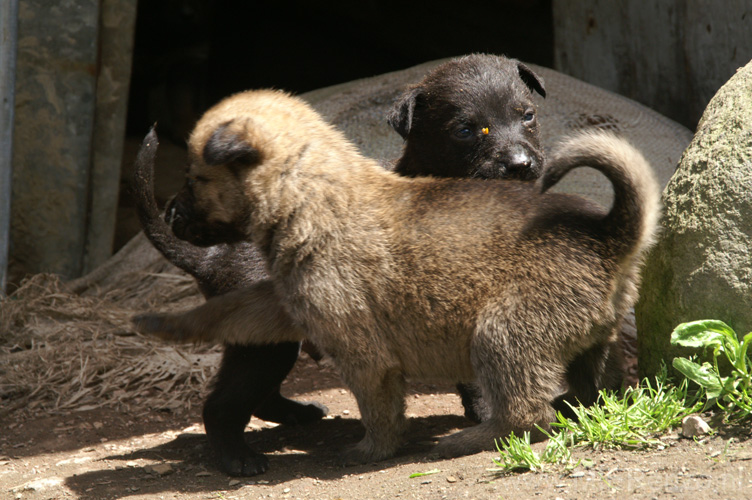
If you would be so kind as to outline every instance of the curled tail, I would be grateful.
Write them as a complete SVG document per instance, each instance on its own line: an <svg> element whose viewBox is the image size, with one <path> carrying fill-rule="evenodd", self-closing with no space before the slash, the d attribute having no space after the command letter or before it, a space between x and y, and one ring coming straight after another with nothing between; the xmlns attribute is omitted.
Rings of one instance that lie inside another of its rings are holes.
<svg viewBox="0 0 752 500"><path fill-rule="evenodd" d="M546 191L557 183L572 169L578 167L591 167L603 173L610 181L614 190L614 200L611 209L601 222L605 237L617 255L624 255L652 244L658 223L660 212L660 188L650 165L641 153L625 140L611 133L600 132L583 132L564 141L557 147L538 183L542 192Z"/></svg>
<svg viewBox="0 0 752 500"><path fill-rule="evenodd" d="M136 204L138 216L144 233L158 251L173 264L194 276L199 271L208 249L198 247L176 237L169 226L164 220L155 200L153 188L153 176L156 153L159 143L155 129L153 126L144 139L138 153L135 163L135 171L131 188Z"/></svg>

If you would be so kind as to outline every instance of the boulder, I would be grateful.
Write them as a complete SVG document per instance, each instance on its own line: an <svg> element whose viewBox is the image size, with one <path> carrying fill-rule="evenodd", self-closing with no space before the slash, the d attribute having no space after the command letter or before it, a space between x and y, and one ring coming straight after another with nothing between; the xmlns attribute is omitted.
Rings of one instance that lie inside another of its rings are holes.
<svg viewBox="0 0 752 500"><path fill-rule="evenodd" d="M709 103L700 121L695 135L663 193L664 213L662 221L663 231L646 261L640 300L636 307L637 328L639 332L639 362L641 377L655 374L663 361L670 367L672 358L687 351L670 346L669 338L674 327L683 322L706 319L723 320L741 335L752 330L752 61L736 73L717 93Z"/></svg>

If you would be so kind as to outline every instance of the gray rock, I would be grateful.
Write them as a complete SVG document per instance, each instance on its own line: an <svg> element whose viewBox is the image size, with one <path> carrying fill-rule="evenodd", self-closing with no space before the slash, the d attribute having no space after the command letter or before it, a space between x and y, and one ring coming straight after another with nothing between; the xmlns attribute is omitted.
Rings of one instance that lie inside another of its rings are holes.
<svg viewBox="0 0 752 500"><path fill-rule="evenodd" d="M681 434L686 438L692 438L708 434L711 429L707 423L700 416L694 415L686 416L682 421L682 430Z"/></svg>
<svg viewBox="0 0 752 500"><path fill-rule="evenodd" d="M706 108L693 140L683 155L676 172L669 182L663 194L664 205L663 232L656 246L648 257L644 270L641 297L636 309L637 328L640 333L639 365L642 376L655 374L663 360L670 367L672 357L688 352L670 346L670 335L674 327L683 322L705 319L723 320L742 335L752 329L752 63L748 63L721 88Z"/></svg>

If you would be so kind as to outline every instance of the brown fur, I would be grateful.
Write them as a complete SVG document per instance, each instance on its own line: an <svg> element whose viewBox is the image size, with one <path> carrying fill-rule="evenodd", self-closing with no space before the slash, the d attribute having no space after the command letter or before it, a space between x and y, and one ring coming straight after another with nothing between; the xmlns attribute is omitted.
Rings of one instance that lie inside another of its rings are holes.
<svg viewBox="0 0 752 500"><path fill-rule="evenodd" d="M404 382L406 377L477 381L492 411L489 420L443 439L437 449L441 455L454 456L492 448L494 438L527 431L540 440L553 419L552 404L570 361L598 345L614 342L622 317L636 300L640 259L654 237L660 195L648 164L636 150L618 138L603 134L583 134L563 144L537 183L399 177L358 154L339 132L328 125L304 102L277 91L250 91L227 98L204 115L190 138L191 166L187 175L195 181L184 197L194 211L187 232L222 239L252 238L267 258L271 279L248 290L216 297L191 312L175 315L148 315L135 320L142 330L169 338L201 339L207 334L222 342L238 341L264 343L308 339L333 358L358 401L367 436L347 456L348 461L359 462L384 459L397 452L404 428ZM598 168L612 180L616 199L609 213L580 198L547 192L570 169L582 165ZM296 328L274 323L288 316Z"/></svg>
<svg viewBox="0 0 752 500"><path fill-rule="evenodd" d="M523 63L501 56L474 54L450 60L434 69L419 82L408 87L395 104L387 120L406 140L402 155L395 164L394 171L408 176L431 175L442 177L514 178L530 180L539 176L543 157L532 92L545 95L543 81ZM316 403L303 403L284 398L279 391L280 384L296 360L300 344L296 342L262 345L227 343L213 389L204 404L203 417L207 437L218 455L220 467L230 475L247 475L263 472L269 466L266 458L244 444L243 431L251 415L285 424L298 424L314 421L326 414L326 408ZM136 165L132 190L144 232L157 249L169 260L195 277L202 292L207 298L243 288L268 277L263 260L255 245L245 241L201 247L177 238L161 216L153 195L153 160L140 155ZM575 368L568 370L569 401L592 401L586 396L601 387L619 387L621 379L619 370L606 370L613 375L611 383L593 379L580 361L574 361ZM470 384L457 384L467 418L477 422L489 413L478 388ZM243 150L230 146L225 149L218 147L209 159L216 162L229 155L243 154ZM185 227L180 212L168 204L166 217L176 228ZM302 348L312 355L311 342L304 342ZM570 408L563 402L554 407L564 412ZM583 382L572 381L576 372Z"/></svg>

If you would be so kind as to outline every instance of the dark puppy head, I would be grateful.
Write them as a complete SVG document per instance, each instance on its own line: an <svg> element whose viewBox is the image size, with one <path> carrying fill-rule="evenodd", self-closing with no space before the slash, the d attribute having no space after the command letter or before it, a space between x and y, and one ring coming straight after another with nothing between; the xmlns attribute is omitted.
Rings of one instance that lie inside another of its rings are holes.
<svg viewBox="0 0 752 500"><path fill-rule="evenodd" d="M168 204L165 211L165 217L176 236L199 246L207 246L219 243L234 243L248 238L241 229L247 227L250 208L238 180L243 170L249 168L260 161L259 152L247 143L237 121L228 121L207 132L208 139L200 137L200 129L194 132L189 143L189 162L183 187Z"/></svg>
<svg viewBox="0 0 752 500"><path fill-rule="evenodd" d="M472 177L532 180L540 175L544 158L540 143L539 127L532 92L545 96L543 81L530 68L516 60L500 56L473 54L444 63L433 70L419 83L407 89L388 116L388 122L406 141L404 152L395 169L399 173L410 176L427 175L446 177Z"/></svg>

